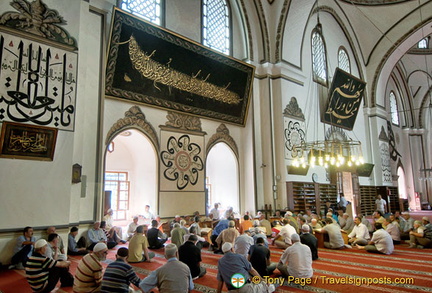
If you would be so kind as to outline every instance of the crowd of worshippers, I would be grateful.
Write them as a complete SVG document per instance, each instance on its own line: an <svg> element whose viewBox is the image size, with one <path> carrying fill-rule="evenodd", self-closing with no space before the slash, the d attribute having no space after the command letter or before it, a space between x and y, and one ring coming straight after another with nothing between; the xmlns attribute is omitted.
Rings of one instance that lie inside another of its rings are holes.
<svg viewBox="0 0 432 293"><path fill-rule="evenodd" d="M323 243L326 248L335 249L356 248L377 253L392 254L395 244L401 244L405 239L411 248L423 248L432 247L432 225L427 217L415 221L408 212L391 214L386 219L381 211L376 211L373 215L372 223L360 214L353 219L342 209L335 211L328 205L325 218L321 218L311 210L296 214L290 211L281 212L277 210L271 218L260 212L254 217L248 211L240 219L236 219L233 210L229 207L221 216L218 203L207 216L200 216L197 211L189 222L178 215L169 223L169 235L164 233L159 217L149 214L150 226L137 224L140 216L134 217L123 237L122 229L113 225L112 210L108 210L102 221L97 221L77 242L78 228L72 227L68 236L67 252L62 239L56 232L55 227L48 227L46 239L35 240L32 227L24 227L23 234L17 240L10 268L25 269L28 282L34 292L52 292L59 280L62 287L73 286L74 292L149 292L156 287L162 292L186 292L193 289L195 279L202 277L206 274L206 270L201 264L201 249L206 248L216 254L224 254L218 261L217 292L222 292L223 286L230 290L235 290L230 278L235 274L240 273L248 279L255 276L260 278L274 274L277 269L283 277L309 278L313 276L312 262L318 258L318 241L314 234L319 233L328 234L328 241ZM155 254L151 250L163 248L167 263L155 270L142 280L135 273L129 263L153 262ZM242 292L273 292L274 288L263 282L253 282L247 281ZM109 249L128 242L128 247L117 248L116 259L104 270L101 262L105 261ZM284 250L277 264L270 261L269 241L276 247ZM67 255L82 255L74 277L69 271L70 264ZM202 222L211 221L211 227L202 226ZM342 233L347 234L349 244L345 243ZM203 237L203 232L207 233L207 238Z"/></svg>

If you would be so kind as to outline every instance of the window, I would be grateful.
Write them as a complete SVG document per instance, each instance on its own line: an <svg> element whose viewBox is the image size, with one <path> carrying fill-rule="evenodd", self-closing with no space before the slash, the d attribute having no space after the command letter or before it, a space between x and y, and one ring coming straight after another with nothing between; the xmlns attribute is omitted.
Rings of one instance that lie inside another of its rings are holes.
<svg viewBox="0 0 432 293"><path fill-rule="evenodd" d="M338 54L338 67L343 70L349 73L350 73L350 63L348 55L345 49L341 48L340 47Z"/></svg>
<svg viewBox="0 0 432 293"><path fill-rule="evenodd" d="M312 62L314 77L314 81L327 85L327 75L326 58L326 54L324 42L320 32L319 27L312 32Z"/></svg>
<svg viewBox="0 0 432 293"><path fill-rule="evenodd" d="M203 12L202 19L203 30L202 43L206 46L213 49L225 54L230 55L230 21L229 8L225 0L203 0L202 5Z"/></svg>
<svg viewBox="0 0 432 293"><path fill-rule="evenodd" d="M390 92L389 101L390 99L390 106L391 118L392 124L398 125L399 127L399 116L397 103L395 94L393 93L395 92Z"/></svg>
<svg viewBox="0 0 432 293"><path fill-rule="evenodd" d="M129 189L130 183L128 180L128 172L112 172L110 171L105 173L105 191L111 191L111 208L114 212L113 217L114 220L126 220L126 213L129 208Z"/></svg>
<svg viewBox="0 0 432 293"><path fill-rule="evenodd" d="M428 47L428 39L426 38L423 39L418 42L418 48L423 49L427 49Z"/></svg>
<svg viewBox="0 0 432 293"><path fill-rule="evenodd" d="M121 9L145 19L153 23L158 25L162 25L161 12L161 0L122 0L119 5Z"/></svg>

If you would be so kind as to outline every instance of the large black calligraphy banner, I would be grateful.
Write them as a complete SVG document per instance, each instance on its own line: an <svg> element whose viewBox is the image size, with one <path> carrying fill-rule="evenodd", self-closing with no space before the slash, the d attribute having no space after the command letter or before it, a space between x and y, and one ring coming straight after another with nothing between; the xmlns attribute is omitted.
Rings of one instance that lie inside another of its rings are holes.
<svg viewBox="0 0 432 293"><path fill-rule="evenodd" d="M50 46L11 35L0 31L0 122L5 121L24 122L39 125L48 126L64 130L74 131L75 106L77 83L77 54Z"/></svg>
<svg viewBox="0 0 432 293"><path fill-rule="evenodd" d="M329 98L327 107L323 117L323 122L343 128L348 130L352 130L359 110L366 83L363 81L340 69L336 68L329 94Z"/></svg>

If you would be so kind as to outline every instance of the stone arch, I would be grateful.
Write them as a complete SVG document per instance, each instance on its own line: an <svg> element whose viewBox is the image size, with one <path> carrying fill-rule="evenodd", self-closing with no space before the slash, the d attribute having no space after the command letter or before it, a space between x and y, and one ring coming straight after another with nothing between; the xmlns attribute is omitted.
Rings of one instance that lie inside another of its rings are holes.
<svg viewBox="0 0 432 293"><path fill-rule="evenodd" d="M228 145L232 150L238 159L239 157L239 153L237 145L234 140L230 135L229 130L225 125L226 124L221 124L217 129L215 134L211 136L211 137L208 142L206 149L206 154L208 155L211 148L215 145L220 142L222 142Z"/></svg>
<svg viewBox="0 0 432 293"><path fill-rule="evenodd" d="M158 151L159 149L159 142L156 131L152 125L147 121L145 116L139 107L135 105L125 112L125 117L120 119L114 124L112 126L108 132L106 138L105 143L106 147L118 134L127 129L133 128L138 130L145 134L150 140Z"/></svg>

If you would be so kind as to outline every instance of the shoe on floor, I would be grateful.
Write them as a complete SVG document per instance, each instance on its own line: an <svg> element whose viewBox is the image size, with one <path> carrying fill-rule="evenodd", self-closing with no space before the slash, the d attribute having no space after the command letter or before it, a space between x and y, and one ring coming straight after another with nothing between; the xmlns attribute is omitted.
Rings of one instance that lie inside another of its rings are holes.
<svg viewBox="0 0 432 293"><path fill-rule="evenodd" d="M14 269L16 266L12 264L12 265L9 266L8 269Z"/></svg>
<svg viewBox="0 0 432 293"><path fill-rule="evenodd" d="M425 247L421 245L417 245L417 248L422 249Z"/></svg>
<svg viewBox="0 0 432 293"><path fill-rule="evenodd" d="M345 247L351 249L353 247L351 245L347 244L345 244Z"/></svg>

